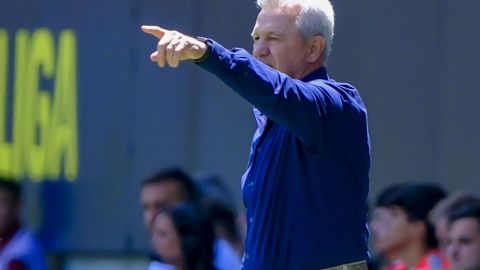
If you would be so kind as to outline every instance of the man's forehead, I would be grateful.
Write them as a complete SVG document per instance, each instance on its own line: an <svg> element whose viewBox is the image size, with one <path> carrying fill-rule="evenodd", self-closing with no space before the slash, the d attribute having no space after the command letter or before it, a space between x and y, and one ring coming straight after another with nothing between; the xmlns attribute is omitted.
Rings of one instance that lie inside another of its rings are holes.
<svg viewBox="0 0 480 270"><path fill-rule="evenodd" d="M381 206L375 207L374 212L373 210L374 215L384 215L395 216L399 214L407 215L406 211L401 207L394 205L390 205L392 206Z"/></svg>
<svg viewBox="0 0 480 270"><path fill-rule="evenodd" d="M257 17L257 24L259 21L272 20L296 20L298 13L299 12L292 11L289 9L262 9L259 13Z"/></svg>
<svg viewBox="0 0 480 270"><path fill-rule="evenodd" d="M456 231L463 232L467 230L469 230L473 232L477 232L479 236L480 234L480 223L478 219L471 217L465 217L459 219L455 221L450 225L450 229L456 229Z"/></svg>
<svg viewBox="0 0 480 270"><path fill-rule="evenodd" d="M163 191L174 192L181 192L182 188L180 184L176 181L161 181L163 182L149 183L144 185L142 189L143 192L159 192Z"/></svg>
<svg viewBox="0 0 480 270"><path fill-rule="evenodd" d="M257 18L256 22L252 31L252 34L259 34L274 33L279 34L283 33L288 30L291 26L295 25L295 17L290 15L281 13L266 11L262 10L259 14Z"/></svg>
<svg viewBox="0 0 480 270"><path fill-rule="evenodd" d="M290 14L295 16L299 14L302 9L302 8L300 4L290 3L285 3L278 5L266 6L261 9L261 11L268 12L273 12L286 14Z"/></svg>

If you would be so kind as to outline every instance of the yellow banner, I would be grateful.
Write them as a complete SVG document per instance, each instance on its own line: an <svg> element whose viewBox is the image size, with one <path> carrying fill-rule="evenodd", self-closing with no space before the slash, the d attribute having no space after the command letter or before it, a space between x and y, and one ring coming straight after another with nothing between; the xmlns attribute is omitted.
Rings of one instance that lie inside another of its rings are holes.
<svg viewBox="0 0 480 270"><path fill-rule="evenodd" d="M61 30L56 43L51 31L45 27L30 32L22 28L15 33L14 53L9 54L9 35L5 29L0 29L0 175L17 179L26 178L36 181L47 179L55 180L60 178L62 171L65 178L72 181L77 178L79 169L78 154L77 79L77 49L75 33L71 30ZM8 99L8 70L10 60L13 60L13 76L11 99ZM53 81L53 89L40 89L42 80ZM11 124L11 130L6 129L8 119ZM13 59L9 59L9 55L14 55Z"/></svg>

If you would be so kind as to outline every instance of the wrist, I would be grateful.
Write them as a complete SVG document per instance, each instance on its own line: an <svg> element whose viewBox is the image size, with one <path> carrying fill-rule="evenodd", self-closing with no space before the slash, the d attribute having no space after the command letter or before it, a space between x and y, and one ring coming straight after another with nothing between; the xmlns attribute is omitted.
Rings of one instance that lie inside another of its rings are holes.
<svg viewBox="0 0 480 270"><path fill-rule="evenodd" d="M199 41L198 47L199 53L199 57L193 60L196 62L199 63L205 60L208 56L210 52L209 44L208 43L208 39L203 37L199 37L195 38Z"/></svg>

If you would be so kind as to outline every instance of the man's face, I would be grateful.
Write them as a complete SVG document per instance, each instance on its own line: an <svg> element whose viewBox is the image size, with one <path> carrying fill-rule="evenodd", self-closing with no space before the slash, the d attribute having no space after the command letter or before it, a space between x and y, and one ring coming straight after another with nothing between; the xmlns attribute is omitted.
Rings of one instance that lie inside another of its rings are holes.
<svg viewBox="0 0 480 270"><path fill-rule="evenodd" d="M449 239L446 251L451 263L452 269L459 270L473 270L480 269L480 227L478 221L473 218L462 218L452 222L449 233Z"/></svg>
<svg viewBox="0 0 480 270"><path fill-rule="evenodd" d="M296 79L300 79L309 73L307 59L308 49L308 45L301 37L295 23L298 12L292 9L262 9L258 15L254 28L252 32L252 37L254 41L252 55L265 64Z"/></svg>
<svg viewBox="0 0 480 270"><path fill-rule="evenodd" d="M144 225L149 229L151 233L153 228L155 219L158 215L166 209L182 202L186 200L186 196L181 188L177 182L173 181L165 181L160 183L153 183L145 184L142 189L141 194L141 203L143 210Z"/></svg>
<svg viewBox="0 0 480 270"><path fill-rule="evenodd" d="M0 234L4 233L8 228L10 226L15 222L17 221L19 213L19 206L14 203L12 199L11 195L3 190L0 190Z"/></svg>
<svg viewBox="0 0 480 270"><path fill-rule="evenodd" d="M370 226L375 247L378 251L390 258L395 257L399 250L403 249L410 241L412 236L412 223L408 221L408 218L404 210L398 207L377 207L374 211L372 220Z"/></svg>

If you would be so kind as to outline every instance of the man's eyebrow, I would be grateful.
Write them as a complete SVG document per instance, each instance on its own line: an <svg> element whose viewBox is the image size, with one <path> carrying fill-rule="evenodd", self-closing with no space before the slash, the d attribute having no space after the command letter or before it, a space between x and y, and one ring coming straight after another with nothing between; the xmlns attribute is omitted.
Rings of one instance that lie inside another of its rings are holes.
<svg viewBox="0 0 480 270"><path fill-rule="evenodd" d="M253 37L254 36L258 36L260 34L266 35L283 36L283 34L277 32L271 31L264 31L266 32L260 31L252 31L250 35Z"/></svg>

